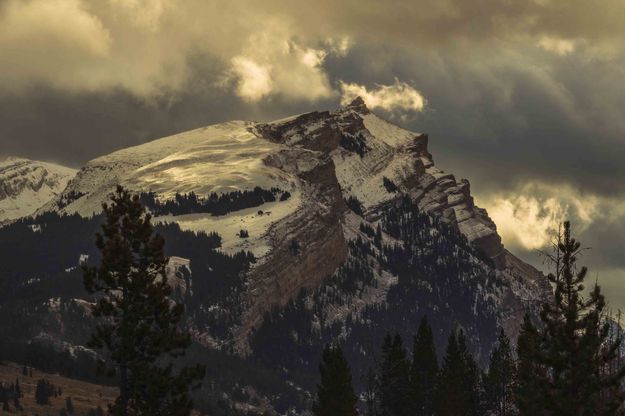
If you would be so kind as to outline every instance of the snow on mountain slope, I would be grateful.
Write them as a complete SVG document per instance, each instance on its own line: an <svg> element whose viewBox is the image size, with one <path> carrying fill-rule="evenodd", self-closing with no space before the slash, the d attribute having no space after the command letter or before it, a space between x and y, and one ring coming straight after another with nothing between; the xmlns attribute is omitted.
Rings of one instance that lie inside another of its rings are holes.
<svg viewBox="0 0 625 416"><path fill-rule="evenodd" d="M10 157L0 162L0 223L13 220L30 215L62 192L71 178L76 174L76 170L55 164L14 157Z"/></svg>
<svg viewBox="0 0 625 416"><path fill-rule="evenodd" d="M177 223L181 229L198 232L215 231L222 237L222 245L221 250L227 253L233 254L240 250L250 251L258 258L263 258L271 249L267 234L271 225L295 211L301 203L301 194L297 191L289 200L264 203L261 209L254 207L236 211L223 216L214 216L210 214L187 214L174 216L172 215L156 217L156 221ZM249 233L249 237L242 239L239 234L242 229Z"/></svg>
<svg viewBox="0 0 625 416"><path fill-rule="evenodd" d="M313 168L317 162L304 152L264 140L251 132L252 122L232 121L170 136L103 156L88 162L60 196L39 211L54 210L61 213L77 213L83 216L90 216L101 211L101 204L106 201L116 185L120 184L135 192L155 192L159 200L173 199L176 193L183 194L193 192L203 198L214 192L218 194L235 191L253 190L256 186L265 189L278 188L291 194L288 200L265 204L261 206L217 216L209 214L192 214L156 217L156 221L179 223L182 229L195 231L218 232L223 238L223 250L230 251L248 250L261 257L268 251L268 243L265 237L270 226L296 210L301 202L297 173ZM244 228L251 236L243 240L238 234ZM281 169L272 165L280 162Z"/></svg>
<svg viewBox="0 0 625 416"><path fill-rule="evenodd" d="M178 134L149 142L145 144L120 150L88 162L80 171L63 196L68 198L46 208L55 208L61 212L89 216L101 211L101 205L118 183L136 191L153 191L164 199L173 197L177 192L183 193L194 192L200 196L216 192L251 189L255 186L267 187L293 187L292 177L285 173L265 165L262 160L267 155L278 152L279 146L261 139L249 132L250 123L234 121Z"/></svg>
<svg viewBox="0 0 625 416"><path fill-rule="evenodd" d="M159 201L172 200L176 194L194 193L200 198L236 191L277 188L290 194L289 199L265 202L258 206L235 210L222 215L192 212L157 216L155 221L176 222L184 230L218 232L222 238L222 250L231 253L241 250L251 251L259 259L246 278L246 289L241 299L243 312L240 326L232 331L236 349L245 353L248 334L261 325L264 313L291 300L303 289L317 287L349 259L349 243L354 241L358 226L345 202L356 199L362 208L361 221L374 228L379 226L386 209L396 205L405 194L419 210L439 218L465 236L469 243L493 261L498 273L510 283L500 293L502 324L513 329L520 318L524 303L535 301L546 293L539 272L517 259L503 247L495 225L484 210L474 205L469 183L437 168L427 148L429 136L404 130L372 114L362 100L358 99L349 105L336 111L313 112L266 123L232 121L178 134L115 152L88 162L60 195L40 210L91 216L98 211L118 183L136 192L154 192ZM381 288L391 285L395 278L385 273L377 277ZM380 302L383 292L370 295L370 302ZM242 230L249 232L248 238L240 236Z"/></svg>
<svg viewBox="0 0 625 416"><path fill-rule="evenodd" d="M362 120L362 125L355 135L360 135L366 144L367 150L362 154L354 153L340 147L332 152L339 182L346 193L356 197L362 203L366 209L375 207L396 197L395 193L385 188L384 183L384 177L395 183L402 183L407 181L406 174L412 174L415 162L413 154L404 150L410 146L413 140L418 140L420 135L400 128L389 123L363 109L348 107L349 111L341 118L350 118L355 115Z"/></svg>

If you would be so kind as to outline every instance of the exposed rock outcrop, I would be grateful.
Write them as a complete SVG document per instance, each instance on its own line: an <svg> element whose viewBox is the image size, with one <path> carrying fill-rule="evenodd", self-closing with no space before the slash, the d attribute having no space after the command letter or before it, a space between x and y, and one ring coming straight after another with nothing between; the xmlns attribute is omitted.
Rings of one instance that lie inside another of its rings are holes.
<svg viewBox="0 0 625 416"><path fill-rule="evenodd" d="M4 222L30 215L61 193L69 181L75 175L76 170L55 164L14 157L10 157L0 162L0 225Z"/></svg>
<svg viewBox="0 0 625 416"><path fill-rule="evenodd" d="M340 265L345 262L347 255L347 244L342 233L342 218L346 208L335 175L332 160L326 158L324 162L310 171L301 174L303 197L307 205L305 209L300 209L273 226L268 233L273 249L259 266L251 271L249 277L249 289L246 296L246 311L242 319L242 325L234 331L235 349L243 354L248 351L247 338L251 329L260 326L264 314L277 305L283 305L298 294L302 289L318 287L322 280L332 275Z"/></svg>

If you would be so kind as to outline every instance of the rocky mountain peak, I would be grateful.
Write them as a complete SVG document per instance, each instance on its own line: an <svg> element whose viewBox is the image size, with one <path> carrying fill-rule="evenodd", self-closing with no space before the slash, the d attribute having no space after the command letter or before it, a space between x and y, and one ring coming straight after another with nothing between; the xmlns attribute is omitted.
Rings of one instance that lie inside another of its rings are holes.
<svg viewBox="0 0 625 416"><path fill-rule="evenodd" d="M397 244L397 238L383 235L390 213L406 209L405 204L464 238L475 261L510 280L505 302L514 311L500 316L502 326L513 328L527 299L538 299L545 291L539 282L540 273L505 250L494 224L485 210L475 205L469 183L437 168L429 151L427 135L406 130L379 117L368 110L361 97L334 111L316 111L266 123L228 122L174 135L102 156L87 163L66 188L40 210L89 217L96 213L118 183L135 192L152 195L154 204L162 204L191 193L202 201L242 194L273 195L250 206L233 208L219 215L180 207L171 212L161 206L154 216L155 223L175 223L183 231L220 234L220 252L232 255L245 251L256 257L254 265L245 276L245 286L236 294L239 307L236 326L228 328L228 335L206 344L232 343L236 352L249 353L249 336L263 324L266 313L289 303L304 290L317 290L329 276L333 276L353 260L353 247L360 238L371 238L363 230L382 230L376 241ZM396 272L385 263L384 255L377 251L376 284L389 290L397 279ZM378 292L368 300L359 300L363 309L383 300L386 292Z"/></svg>
<svg viewBox="0 0 625 416"><path fill-rule="evenodd" d="M156 230L165 238L170 263L167 270L176 298L183 302L195 343L216 360L234 360L249 354L253 362L280 374L288 384L267 395L278 398L290 389L306 393L325 343L341 341L360 381L386 333L396 331L409 340L425 314L438 331L434 334L439 351L451 329L462 327L472 348L484 363L500 326L514 339L526 310L534 313L550 289L541 273L506 250L487 211L475 205L468 182L438 168L428 150L428 135L400 128L369 111L361 98L334 111L317 111L267 123L229 122L184 132L99 157L85 164L75 176L71 169L16 158L0 163L0 209L10 202L19 208L52 199L37 211L49 214L0 227L0 240L3 269L0 302L14 322L3 332L30 341L41 334L61 345L84 346L91 327L87 308L91 299L81 290L79 262L98 257L92 239L103 217L96 215L118 183L138 194L152 215ZM32 253L45 253L46 262L31 262ZM41 308L41 296L49 299Z"/></svg>
<svg viewBox="0 0 625 416"><path fill-rule="evenodd" d="M347 110L351 110L359 113L364 115L365 114L369 114L370 112L363 98L359 96L358 96L345 106L343 107Z"/></svg>

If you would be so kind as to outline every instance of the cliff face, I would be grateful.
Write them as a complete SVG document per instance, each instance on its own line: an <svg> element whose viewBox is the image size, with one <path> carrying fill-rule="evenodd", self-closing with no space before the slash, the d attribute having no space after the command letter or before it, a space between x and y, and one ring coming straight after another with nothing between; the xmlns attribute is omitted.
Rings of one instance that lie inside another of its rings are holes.
<svg viewBox="0 0 625 416"><path fill-rule="evenodd" d="M383 187L383 177L390 178L400 191L408 193L420 210L439 216L459 229L469 241L475 244L497 263L499 268L505 268L504 249L493 222L485 211L475 206L467 180L457 181L453 174L443 172L435 167L432 156L428 151L428 135L405 131L378 118L368 110L360 98L336 112L316 112L302 115L286 121L261 125L256 127L257 132L273 142L319 151L332 157L338 167L336 174L344 196L354 196L359 199L367 210L373 213L378 206L393 199L394 195Z"/></svg>
<svg viewBox="0 0 625 416"><path fill-rule="evenodd" d="M307 254L301 258L294 257L284 248L289 244L288 239L275 239L270 261L252 272L252 281L261 280L264 291L254 293L255 302L238 336L240 340L252 328L262 324L261 314L267 312L275 304L283 305L303 288L315 287L347 258L345 241L353 240L355 235L342 202L353 197L362 205L364 221L375 228L386 210L396 204L401 195L408 195L418 210L434 216L463 235L473 247L491 259L497 275L507 283L499 291L500 323L514 339L524 311L536 307L550 290L540 272L517 258L505 249L497 232L496 226L485 210L476 206L471 195L469 182L464 179L457 181L453 174L446 173L437 168L428 149L428 136L403 130L373 115L359 98L349 105L335 112L313 112L272 123L256 125L252 131L272 142L287 146L291 149L304 149L316 152L324 165L301 176L302 180L318 192L306 192L305 199L315 206L316 215L311 217L309 212L301 227L287 222L276 224L274 231L276 235L286 235L285 230L307 230L302 234ZM318 190L325 190L325 196L320 196ZM317 231L307 232L316 227Z"/></svg>
<svg viewBox="0 0 625 416"><path fill-rule="evenodd" d="M392 200L395 196L383 187L383 178L391 179L399 190L408 194L419 209L440 217L455 227L494 261L499 269L506 269L506 253L494 223L484 209L475 206L468 181L464 179L457 181L453 174L443 172L435 166L432 156L428 151L428 135L405 131L378 118L368 110L360 98L336 112L316 112L302 115L285 121L256 126L256 131L269 140L286 145L319 151L332 157L337 165L336 176L345 197L354 196L362 202L368 214L374 218L376 208ZM350 140L359 148L350 147Z"/></svg>
<svg viewBox="0 0 625 416"><path fill-rule="evenodd" d="M242 325L234 330L235 348L242 353L249 352L247 337L252 329L262 324L263 315L276 306L282 306L297 295L301 290L315 288L326 278L332 275L347 258L347 244L342 231L342 223L345 207L334 172L334 166L331 160L326 158L320 165L301 175L303 207L274 225L268 232L270 244L273 248L260 264L249 272L249 288L245 296L246 310L243 316Z"/></svg>

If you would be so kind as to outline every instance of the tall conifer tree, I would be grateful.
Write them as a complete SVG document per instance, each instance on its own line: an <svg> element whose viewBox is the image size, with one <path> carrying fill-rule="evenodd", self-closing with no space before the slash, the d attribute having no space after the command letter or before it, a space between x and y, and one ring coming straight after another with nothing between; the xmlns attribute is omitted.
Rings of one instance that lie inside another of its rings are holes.
<svg viewBox="0 0 625 416"><path fill-rule="evenodd" d="M485 407L490 414L497 416L511 416L515 410L514 400L515 374L516 370L509 339L501 328L497 342L490 355L488 370L483 377L483 386Z"/></svg>
<svg viewBox="0 0 625 416"><path fill-rule="evenodd" d="M96 234L96 245L103 255L99 267L84 266L84 283L87 291L96 295L97 300L92 312L99 322L89 345L108 352L108 359L114 364L121 392L111 409L111 414L117 416L138 415L189 415L192 405L188 392L190 385L203 376L204 370L201 366L184 368L178 372L173 371L173 359L182 355L191 342L189 334L179 328L184 307L171 299L172 289L168 283L165 270L168 260L164 255L164 240L153 232L150 215L141 204L138 197L119 186L111 198L111 204L103 204L105 222L102 226L102 233Z"/></svg>
<svg viewBox="0 0 625 416"><path fill-rule="evenodd" d="M430 416L434 414L435 388L438 372L438 364L431 327L425 315L421 321L416 335L414 339L410 379L411 383L412 395L414 402L414 414L417 416Z"/></svg>
<svg viewBox="0 0 625 416"><path fill-rule="evenodd" d="M515 397L516 406L520 416L544 416L547 414L544 408L542 398L542 386L546 385L546 371L543 365L537 362L536 358L538 351L538 333L536 328L531 321L530 315L526 313L522 324L520 330L517 342L517 365Z"/></svg>
<svg viewBox="0 0 625 416"><path fill-rule="evenodd" d="M379 414L382 416L411 416L413 409L413 404L410 386L410 363L406 355L400 335L396 333L393 338L389 333L385 338L382 349L382 360L378 382L378 398Z"/></svg>
<svg viewBox="0 0 625 416"><path fill-rule="evenodd" d="M357 398L353 391L351 370L339 346L333 347L329 345L324 349L320 366L321 380L317 387L317 397L313 407L313 414L316 416L355 416L358 414L356 408Z"/></svg>
<svg viewBox="0 0 625 416"><path fill-rule="evenodd" d="M480 414L479 407L479 377L477 365L469 351L466 343L466 339L462 330L457 330L450 335L445 355L443 359L436 392L437 406L437 416L476 416Z"/></svg>
<svg viewBox="0 0 625 416"><path fill-rule="evenodd" d="M542 395L545 409L552 415L565 416L582 416L613 415L622 404L624 399L620 385L625 375L625 367L621 367L617 371L606 373L605 369L613 365L618 356L621 339L610 340L610 323L606 318L606 302L597 283L586 298L582 294L587 273L587 267L577 267L577 260L581 251L581 244L572 237L570 222L565 222L554 246L554 253L549 256L555 267L555 272L547 276L554 287L553 301L544 305L540 315L543 325L539 332L539 344L537 360L547 368L547 382L542 384Z"/></svg>

